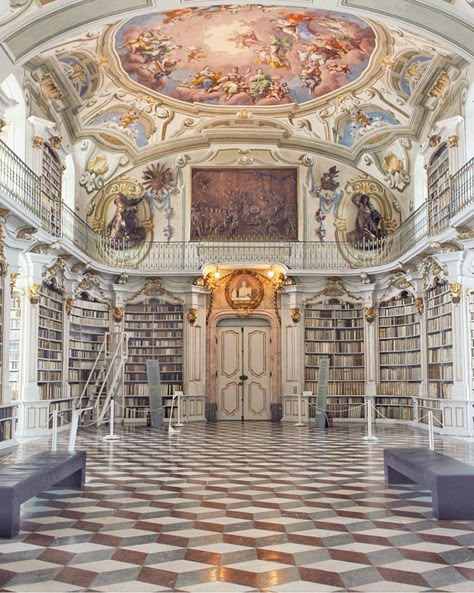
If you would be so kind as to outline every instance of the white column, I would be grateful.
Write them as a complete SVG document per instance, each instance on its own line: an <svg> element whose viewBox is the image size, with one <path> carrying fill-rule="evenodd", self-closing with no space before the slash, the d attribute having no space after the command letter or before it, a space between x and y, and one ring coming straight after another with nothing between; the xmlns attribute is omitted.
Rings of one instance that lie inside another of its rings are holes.
<svg viewBox="0 0 474 593"><path fill-rule="evenodd" d="M207 309L206 301L207 297L207 290L197 286L192 286L191 291L187 296L184 308L183 331L183 366L185 383L183 387L184 396L204 396L207 392L206 376L207 362L207 327L206 323Z"/></svg>
<svg viewBox="0 0 474 593"><path fill-rule="evenodd" d="M303 297L298 287L294 286L291 286L281 289L281 308L280 312L281 318L281 374L282 396L289 395L296 395L301 394L304 389L304 318Z"/></svg>

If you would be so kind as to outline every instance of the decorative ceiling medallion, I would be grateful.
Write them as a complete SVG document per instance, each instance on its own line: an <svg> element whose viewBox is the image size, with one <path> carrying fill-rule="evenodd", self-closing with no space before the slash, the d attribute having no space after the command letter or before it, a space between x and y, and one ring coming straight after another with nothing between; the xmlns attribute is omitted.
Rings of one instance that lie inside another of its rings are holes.
<svg viewBox="0 0 474 593"><path fill-rule="evenodd" d="M174 99L186 102L213 105L269 105L302 104L342 88L361 77L368 67L376 46L376 33L365 21L353 15L321 10L298 9L292 11L283 7L256 5L232 5L191 8L137 16L121 25L115 34L114 47L122 68L134 82Z"/></svg>
<svg viewBox="0 0 474 593"><path fill-rule="evenodd" d="M242 315L248 315L253 310L259 306L263 298L264 292L263 284L258 273L250 270L237 270L226 276L225 297L230 307L236 310Z"/></svg>

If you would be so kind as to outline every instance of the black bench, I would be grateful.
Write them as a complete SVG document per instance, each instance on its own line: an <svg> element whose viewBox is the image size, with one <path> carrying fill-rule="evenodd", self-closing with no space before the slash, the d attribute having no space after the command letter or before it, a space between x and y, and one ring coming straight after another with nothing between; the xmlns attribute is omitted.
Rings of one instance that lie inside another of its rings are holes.
<svg viewBox="0 0 474 593"><path fill-rule="evenodd" d="M36 454L26 460L4 465L0 464L0 538L11 538L18 534L20 523L20 507L22 503L54 486L80 488L85 484L86 453L82 450L72 453L61 451L45 451Z"/></svg>
<svg viewBox="0 0 474 593"><path fill-rule="evenodd" d="M432 491L432 508L434 517L438 519L455 520L474 520L474 466L462 462L426 448L395 448L384 450L385 483L389 485L416 483L422 485Z"/></svg>

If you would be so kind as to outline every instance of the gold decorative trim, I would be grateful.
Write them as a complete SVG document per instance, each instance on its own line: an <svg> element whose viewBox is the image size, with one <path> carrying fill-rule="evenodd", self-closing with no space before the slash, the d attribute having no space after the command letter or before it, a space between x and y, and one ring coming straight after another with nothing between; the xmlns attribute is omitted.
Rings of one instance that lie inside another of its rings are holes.
<svg viewBox="0 0 474 593"><path fill-rule="evenodd" d="M197 309L195 308L189 308L187 315L188 322L193 326L197 319Z"/></svg>

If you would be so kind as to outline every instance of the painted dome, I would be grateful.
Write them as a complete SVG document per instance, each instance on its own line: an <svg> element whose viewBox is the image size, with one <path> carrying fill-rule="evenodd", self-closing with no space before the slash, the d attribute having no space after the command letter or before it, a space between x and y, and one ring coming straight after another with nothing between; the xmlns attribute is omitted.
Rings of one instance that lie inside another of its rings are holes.
<svg viewBox="0 0 474 593"><path fill-rule="evenodd" d="M226 5L201 8L190 8L139 16L127 21L116 31L114 45L122 67L131 80L151 90L181 101L217 105L281 105L291 103L304 103L337 90L358 79L366 70L376 45L376 37L372 28L363 20L354 16L330 11L297 9L293 11L280 7L256 5Z"/></svg>

